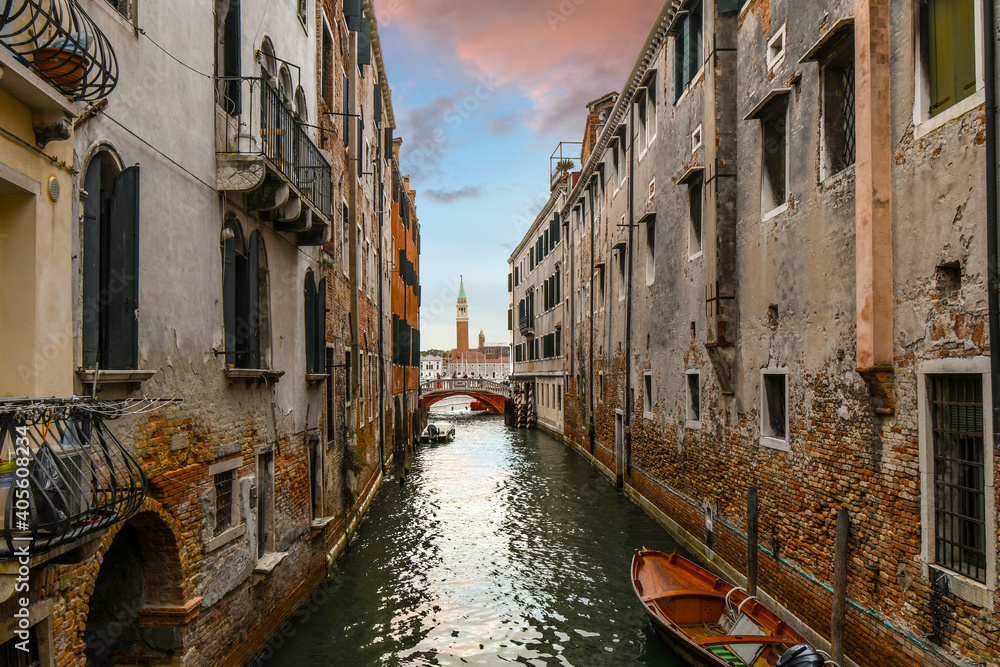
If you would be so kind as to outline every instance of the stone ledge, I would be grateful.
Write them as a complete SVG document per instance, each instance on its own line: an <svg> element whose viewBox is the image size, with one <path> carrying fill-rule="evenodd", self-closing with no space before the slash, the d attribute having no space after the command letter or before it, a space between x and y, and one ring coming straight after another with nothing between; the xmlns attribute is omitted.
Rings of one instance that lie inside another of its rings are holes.
<svg viewBox="0 0 1000 667"><path fill-rule="evenodd" d="M315 384L324 381L329 378L329 374L324 373L318 374L312 373L308 373L304 376L308 384Z"/></svg>
<svg viewBox="0 0 1000 667"><path fill-rule="evenodd" d="M266 383L270 383L277 382L286 372L270 369L256 369L226 368L225 373L226 377L231 380L262 381Z"/></svg>
<svg viewBox="0 0 1000 667"><path fill-rule="evenodd" d="M156 606L143 608L140 612L141 626L174 626L185 625L198 616L203 598L199 596L190 600L183 605L175 606Z"/></svg>
<svg viewBox="0 0 1000 667"><path fill-rule="evenodd" d="M76 373L83 383L88 384L94 384L96 378L97 385L110 384L121 384L140 383L152 378L158 372L154 370L97 370L78 368Z"/></svg>
<svg viewBox="0 0 1000 667"><path fill-rule="evenodd" d="M258 560L254 568L253 575L253 584L259 583L271 575L277 566L288 556L288 552L271 552L266 554Z"/></svg>
<svg viewBox="0 0 1000 667"><path fill-rule="evenodd" d="M313 535L314 536L320 533L335 520L335 517L331 516L327 517L322 517L313 520L310 525L310 529Z"/></svg>
<svg viewBox="0 0 1000 667"><path fill-rule="evenodd" d="M213 551L235 539L241 537L245 534L246 530L245 524L241 524L225 531L221 534L208 541L205 548L207 553Z"/></svg>

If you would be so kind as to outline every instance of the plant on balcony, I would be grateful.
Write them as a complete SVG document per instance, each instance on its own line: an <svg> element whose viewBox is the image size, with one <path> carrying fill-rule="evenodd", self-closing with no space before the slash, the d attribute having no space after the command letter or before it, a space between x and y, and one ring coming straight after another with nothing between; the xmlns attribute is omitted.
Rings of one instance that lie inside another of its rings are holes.
<svg viewBox="0 0 1000 667"><path fill-rule="evenodd" d="M55 40L51 45L38 49L34 55L34 65L46 78L67 91L75 91L86 74L86 50L90 40L87 34L74 33L67 38Z"/></svg>
<svg viewBox="0 0 1000 667"><path fill-rule="evenodd" d="M564 176L575 166L575 162L570 159L562 159L557 162L556 167L556 171Z"/></svg>

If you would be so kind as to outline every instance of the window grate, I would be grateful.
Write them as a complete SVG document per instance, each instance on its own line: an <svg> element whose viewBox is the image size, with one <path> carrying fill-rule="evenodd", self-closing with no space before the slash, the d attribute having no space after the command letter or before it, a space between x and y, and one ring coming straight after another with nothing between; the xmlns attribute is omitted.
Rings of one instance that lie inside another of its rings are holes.
<svg viewBox="0 0 1000 667"><path fill-rule="evenodd" d="M229 470L215 475L214 480L216 499L216 508L215 535L219 535L230 528L232 525L232 494L234 474L234 470Z"/></svg>
<svg viewBox="0 0 1000 667"><path fill-rule="evenodd" d="M855 101L855 66L853 60L843 69L843 91L844 109L843 128L845 141L843 149L844 153L842 157L844 166L855 163L856 142L855 135L856 118Z"/></svg>
<svg viewBox="0 0 1000 667"><path fill-rule="evenodd" d="M982 382L980 375L942 375L931 378L931 400L934 446L934 493L936 564L981 582L986 582L985 460Z"/></svg>

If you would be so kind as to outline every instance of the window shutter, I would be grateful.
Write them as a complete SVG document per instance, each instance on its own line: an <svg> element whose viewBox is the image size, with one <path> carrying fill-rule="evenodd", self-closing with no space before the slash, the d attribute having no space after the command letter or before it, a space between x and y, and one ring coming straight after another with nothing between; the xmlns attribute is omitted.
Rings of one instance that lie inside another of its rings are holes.
<svg viewBox="0 0 1000 667"><path fill-rule="evenodd" d="M694 66L694 62L696 55L694 45L695 21L695 12L699 8L692 8L692 13L688 15L684 22L685 39L684 40L684 86L686 87L692 81L697 70Z"/></svg>
<svg viewBox="0 0 1000 667"><path fill-rule="evenodd" d="M260 258L261 248L259 232L254 232L250 238L246 285L247 295L247 339L245 348L248 352L246 361L249 368L261 368L260 323Z"/></svg>
<svg viewBox="0 0 1000 667"><path fill-rule="evenodd" d="M371 19L363 18L360 21L360 29L358 32L358 66L371 65L372 45L372 38L371 31L372 23Z"/></svg>
<svg viewBox="0 0 1000 667"><path fill-rule="evenodd" d="M103 283L106 290L106 304L104 310L102 341L107 347L104 366L108 368L127 369L136 367L138 352L138 275L139 167L135 166L126 169L116 177L109 209L106 246L108 254Z"/></svg>
<svg viewBox="0 0 1000 667"><path fill-rule="evenodd" d="M725 13L739 10L743 0L718 0L718 13Z"/></svg>
<svg viewBox="0 0 1000 667"><path fill-rule="evenodd" d="M378 129L382 127L382 88L381 84L376 84L374 87L374 113L375 125Z"/></svg>
<svg viewBox="0 0 1000 667"><path fill-rule="evenodd" d="M345 147L349 146L350 122L350 94L348 77L344 74L342 81L342 103L343 123L343 140Z"/></svg>
<svg viewBox="0 0 1000 667"><path fill-rule="evenodd" d="M237 349L236 325L236 238L232 237L222 242L223 264L223 299L224 323L226 362L227 367L232 366L235 362L236 357L230 353ZM225 225L228 228L232 227L234 223Z"/></svg>
<svg viewBox="0 0 1000 667"><path fill-rule="evenodd" d="M223 77L241 77L241 33L240 4L239 0L230 0L228 13L225 18L224 31L224 52ZM228 79L225 84L225 100L226 112L234 117L242 112L241 94L241 82L237 79Z"/></svg>
<svg viewBox="0 0 1000 667"><path fill-rule="evenodd" d="M93 368L98 360L100 321L100 301L101 207L102 203L100 158L94 158L88 168L84 187L88 194L84 202L83 267L82 360L84 368Z"/></svg>
<svg viewBox="0 0 1000 667"><path fill-rule="evenodd" d="M316 299L316 328L315 341L316 349L314 354L315 364L315 373L324 373L323 362L325 357L327 309L326 307L326 300L327 282L326 278L322 278L319 282Z"/></svg>
<svg viewBox="0 0 1000 667"><path fill-rule="evenodd" d="M316 365L315 355L316 351L316 286L313 272L308 270L305 277L304 290L305 332L306 358L306 365L307 373L313 373Z"/></svg>

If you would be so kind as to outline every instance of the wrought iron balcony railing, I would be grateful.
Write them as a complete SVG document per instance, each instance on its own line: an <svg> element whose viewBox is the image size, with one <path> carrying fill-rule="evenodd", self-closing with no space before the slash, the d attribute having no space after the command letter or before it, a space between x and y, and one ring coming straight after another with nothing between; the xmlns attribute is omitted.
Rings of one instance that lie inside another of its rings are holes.
<svg viewBox="0 0 1000 667"><path fill-rule="evenodd" d="M274 171L281 174L311 206L329 220L332 212L332 167L308 134L306 125L290 110L290 100L275 89L268 79L260 77L218 77L217 103L224 113L219 117L226 122L226 127L220 128L218 152L228 155L256 155L264 157Z"/></svg>
<svg viewBox="0 0 1000 667"><path fill-rule="evenodd" d="M519 318L519 330L522 335L530 335L534 330L535 320L534 316L529 314L530 315L521 315Z"/></svg>
<svg viewBox="0 0 1000 667"><path fill-rule="evenodd" d="M116 85L118 78L118 66L115 54L107 38L75 0L0 0L0 44L14 54L17 59L29 67L50 83L63 94L76 100L95 100L108 96Z"/></svg>
<svg viewBox="0 0 1000 667"><path fill-rule="evenodd" d="M104 420L114 416L103 403L87 404L68 402L44 405L14 401L0 404L0 560L11 559L24 550L34 556L75 541L134 515L142 505L147 491L146 477L139 465L117 440Z"/></svg>

